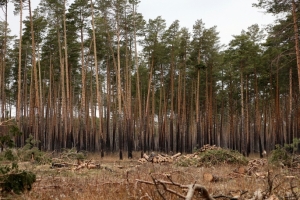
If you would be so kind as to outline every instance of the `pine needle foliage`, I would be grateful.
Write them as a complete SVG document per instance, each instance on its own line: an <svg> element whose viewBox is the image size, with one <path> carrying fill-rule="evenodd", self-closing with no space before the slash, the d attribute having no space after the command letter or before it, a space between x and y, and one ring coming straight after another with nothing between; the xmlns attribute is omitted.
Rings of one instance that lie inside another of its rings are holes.
<svg viewBox="0 0 300 200"><path fill-rule="evenodd" d="M286 144L283 146L277 145L275 146L275 150L272 151L270 158L270 162L277 165L279 164L282 165L282 164L285 166L292 167L294 163L298 163L299 162L295 160L299 160L300 163L300 159L298 155L296 155L297 150L298 152L298 147L300 143L300 139L296 138L294 138L292 143L290 144Z"/></svg>
<svg viewBox="0 0 300 200"><path fill-rule="evenodd" d="M29 171L19 171L17 163L13 162L11 167L7 166L0 166L0 187L2 188L1 192L3 193L12 192L12 191L17 194L19 194L25 191L26 190L31 190L32 186L32 185L36 180L36 175L33 173Z"/></svg>
<svg viewBox="0 0 300 200"><path fill-rule="evenodd" d="M247 165L248 161L246 157L245 157L241 154L239 152L227 149L223 149L218 149L208 150L204 152L195 152L196 156L198 157L186 158L183 157L176 161L176 165L185 167L192 166L198 166L196 167L203 166L211 166L223 164L230 164Z"/></svg>

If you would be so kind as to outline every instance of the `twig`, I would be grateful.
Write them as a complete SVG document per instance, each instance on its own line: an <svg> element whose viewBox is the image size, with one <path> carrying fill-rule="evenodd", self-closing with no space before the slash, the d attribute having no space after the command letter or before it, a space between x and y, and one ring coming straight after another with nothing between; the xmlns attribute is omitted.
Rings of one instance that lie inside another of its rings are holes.
<svg viewBox="0 0 300 200"><path fill-rule="evenodd" d="M146 193L145 195L140 198L140 200L146 197L147 197L151 200L153 199L148 195L150 194Z"/></svg>
<svg viewBox="0 0 300 200"><path fill-rule="evenodd" d="M231 200L237 200L240 198L236 197L231 197L224 195L217 195L219 196L214 196L215 199L222 198L227 198Z"/></svg>
<svg viewBox="0 0 300 200"><path fill-rule="evenodd" d="M136 179L137 183L138 183L138 182L147 184L154 185L154 183L152 182L147 181L138 179Z"/></svg>
<svg viewBox="0 0 300 200"><path fill-rule="evenodd" d="M179 193L178 193L175 191L171 189L167 188L167 187L164 182L160 181L158 181L164 188L165 190L173 194L179 196L177 197L186 198L185 196Z"/></svg>
<svg viewBox="0 0 300 200"><path fill-rule="evenodd" d="M296 200L297 198L298 200L298 196L294 190L295 187L296 189L296 186L293 186L292 181L293 183L293 179L289 182L290 186L290 189L292 193Z"/></svg>
<svg viewBox="0 0 300 200"><path fill-rule="evenodd" d="M151 174L150 175L151 177L155 186L157 191L162 198L162 199L166 200L162 193L160 191L158 187L157 182Z"/></svg>

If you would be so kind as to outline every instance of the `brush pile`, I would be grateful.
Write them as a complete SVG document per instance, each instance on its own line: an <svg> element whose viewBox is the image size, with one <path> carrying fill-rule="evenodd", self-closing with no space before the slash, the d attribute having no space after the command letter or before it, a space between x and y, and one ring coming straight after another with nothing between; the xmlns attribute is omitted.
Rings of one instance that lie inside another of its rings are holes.
<svg viewBox="0 0 300 200"><path fill-rule="evenodd" d="M184 167L190 166L215 165L223 163L236 164L241 164L246 165L248 162L246 158L241 154L235 151L220 148L215 145L211 145L207 144L197 150L192 154L183 155L180 153L171 156L164 154L156 154L153 152L149 155L145 154L137 161L142 164L147 162L158 163L174 163L179 166L186 166Z"/></svg>

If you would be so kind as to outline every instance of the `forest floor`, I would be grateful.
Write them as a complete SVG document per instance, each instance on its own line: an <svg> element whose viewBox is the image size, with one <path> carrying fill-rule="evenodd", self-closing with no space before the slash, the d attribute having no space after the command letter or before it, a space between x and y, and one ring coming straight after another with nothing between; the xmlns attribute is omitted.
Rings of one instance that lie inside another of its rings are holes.
<svg viewBox="0 0 300 200"><path fill-rule="evenodd" d="M187 194L187 190L180 187L180 185L197 184L204 186L212 197L220 199L300 199L300 166L295 168L282 167L273 165L260 159L256 156L252 156L248 160L257 160L262 163L255 166L255 170L248 165L232 164L221 163L212 166L206 165L184 167L180 166L175 162L155 163L147 162L142 164L138 162L140 156L140 152L134 152L133 159L127 159L119 160L117 154L106 155L103 159L98 155L93 154L87 156L86 160L96 163L98 167L94 169L90 169L84 168L75 170L70 167L63 167L59 168L53 167L49 164L40 165L29 162L18 163L20 168L34 172L36 175L36 181L33 185L32 189L18 196L13 195L13 199L30 199L81 200L95 200L150 199L163 199L172 200L183 199ZM201 199L201 193L196 192L193 199Z"/></svg>

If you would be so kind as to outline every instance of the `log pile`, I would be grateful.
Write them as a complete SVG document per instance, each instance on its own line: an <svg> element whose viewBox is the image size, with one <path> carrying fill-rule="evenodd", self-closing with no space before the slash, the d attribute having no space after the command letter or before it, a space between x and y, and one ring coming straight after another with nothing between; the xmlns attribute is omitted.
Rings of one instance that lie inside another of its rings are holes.
<svg viewBox="0 0 300 200"><path fill-rule="evenodd" d="M171 156L164 154L157 154L157 155L153 152L149 155L148 156L145 152L143 155L143 158L141 158L137 161L142 164L147 162L158 163L171 163L177 159L177 158L181 156L181 153L177 153L177 154Z"/></svg>
<svg viewBox="0 0 300 200"><path fill-rule="evenodd" d="M156 163L170 163L174 162L179 166L189 166L193 165L195 166L199 166L206 163L208 159L211 162L207 164L209 164L213 165L217 163L236 163L234 164L240 163L247 164L247 160L240 154L236 152L225 149L220 148L215 145L211 145L207 144L202 147L196 150L193 154L181 155L181 153L178 153L174 155L159 154L155 154L153 151L149 156L145 153L142 155L144 156L137 161L142 164L145 163L149 162ZM223 150L221 151L215 151L217 150Z"/></svg>
<svg viewBox="0 0 300 200"><path fill-rule="evenodd" d="M100 169L100 164L98 164L91 162L91 159L90 161L81 163L70 170L75 171L86 168L89 169Z"/></svg>
<svg viewBox="0 0 300 200"><path fill-rule="evenodd" d="M79 160L78 159L77 164L70 163L64 162L56 162L52 163L51 168L67 168L73 170L71 171L75 171L86 168L89 169L100 169L100 164L99 164L92 162L92 160L87 161L83 162Z"/></svg>
<svg viewBox="0 0 300 200"><path fill-rule="evenodd" d="M196 153L184 155L180 154L182 153L173 154L175 155L160 154L156 154L153 152L149 155L148 156L145 152L143 155L144 156L137 161L142 164L149 162L156 163L171 163L179 159L179 158L188 159L198 159L200 158L199 154L200 154L207 151L214 150L218 150L222 148L215 146L217 145L212 145L206 144L195 152Z"/></svg>

